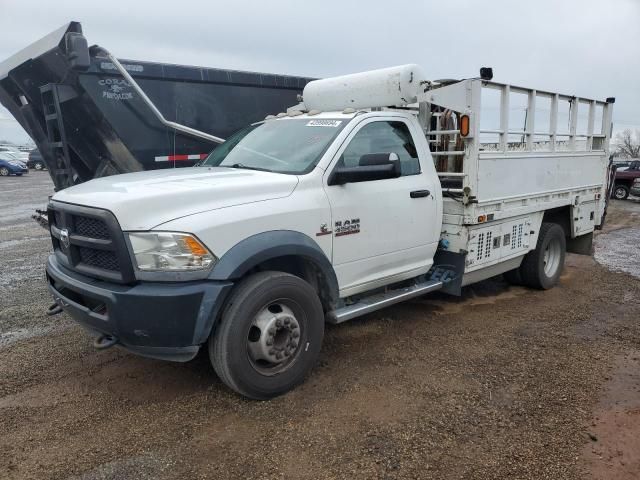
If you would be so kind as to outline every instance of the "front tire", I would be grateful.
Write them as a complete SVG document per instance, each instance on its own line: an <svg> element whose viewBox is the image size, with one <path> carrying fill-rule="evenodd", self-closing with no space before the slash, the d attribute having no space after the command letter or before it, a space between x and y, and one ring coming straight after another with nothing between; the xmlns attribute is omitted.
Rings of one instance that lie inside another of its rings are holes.
<svg viewBox="0 0 640 480"><path fill-rule="evenodd" d="M523 283L528 287L545 290L551 288L556 285L562 272L564 264L566 249L566 242L564 231L560 225L553 223L542 223L537 242L536 249L525 255L520 268L520 273Z"/></svg>
<svg viewBox="0 0 640 480"><path fill-rule="evenodd" d="M314 289L306 282L298 277L282 272L268 271L254 274L244 280L234 289L223 311L222 317L209 341L209 353L211 362L220 379L233 390L249 398L260 400L270 399L289 391L302 382L316 363L321 347L324 331L324 317L321 303Z"/></svg>
<svg viewBox="0 0 640 480"><path fill-rule="evenodd" d="M9 168L3 167L1 168L0 169L0 176L9 176L10 173L8 169Z"/></svg>
<svg viewBox="0 0 640 480"><path fill-rule="evenodd" d="M614 199L620 200L624 200L628 198L630 191L630 190L627 186L620 184L614 186L613 195L612 195Z"/></svg>
<svg viewBox="0 0 640 480"><path fill-rule="evenodd" d="M36 162L33 167L36 171L40 171L41 170L44 168L44 164L41 162Z"/></svg>

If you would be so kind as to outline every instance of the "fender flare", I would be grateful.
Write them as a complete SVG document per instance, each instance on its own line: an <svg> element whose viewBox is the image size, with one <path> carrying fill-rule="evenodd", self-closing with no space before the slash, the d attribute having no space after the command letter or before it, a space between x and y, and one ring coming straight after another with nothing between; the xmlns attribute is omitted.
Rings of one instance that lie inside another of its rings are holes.
<svg viewBox="0 0 640 480"><path fill-rule="evenodd" d="M315 241L303 233L287 230L277 230L256 234L241 241L226 252L216 264L209 275L209 279L220 281L231 281L240 279L254 267L268 260L284 256L298 256L310 261L319 269L325 279L331 301L337 301L339 296L339 290L337 278L331 262Z"/></svg>

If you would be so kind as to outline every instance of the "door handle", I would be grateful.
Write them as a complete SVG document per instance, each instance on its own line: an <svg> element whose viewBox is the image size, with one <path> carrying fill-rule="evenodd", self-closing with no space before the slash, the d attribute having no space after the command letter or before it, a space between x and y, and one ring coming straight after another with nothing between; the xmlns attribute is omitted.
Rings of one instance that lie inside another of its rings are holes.
<svg viewBox="0 0 640 480"><path fill-rule="evenodd" d="M411 191L410 193L410 197L413 198L418 198L427 197L430 195L430 191L428 190L418 190L414 191Z"/></svg>

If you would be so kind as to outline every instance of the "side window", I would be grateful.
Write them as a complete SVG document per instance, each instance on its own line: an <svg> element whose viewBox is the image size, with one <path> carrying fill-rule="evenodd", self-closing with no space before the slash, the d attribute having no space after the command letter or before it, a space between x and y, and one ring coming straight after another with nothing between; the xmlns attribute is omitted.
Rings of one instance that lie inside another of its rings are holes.
<svg viewBox="0 0 640 480"><path fill-rule="evenodd" d="M344 151L337 165L347 167L358 167L360 159L364 154L379 153L396 153L400 159L402 176L420 174L420 166L416 148L408 127L403 121L377 121L364 126L353 138Z"/></svg>

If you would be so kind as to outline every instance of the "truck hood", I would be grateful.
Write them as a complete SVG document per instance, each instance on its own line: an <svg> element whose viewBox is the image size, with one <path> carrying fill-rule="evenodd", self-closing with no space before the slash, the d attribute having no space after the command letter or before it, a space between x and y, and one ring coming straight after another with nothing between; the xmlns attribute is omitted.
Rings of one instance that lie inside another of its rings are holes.
<svg viewBox="0 0 640 480"><path fill-rule="evenodd" d="M54 195L53 200L63 202L109 210L115 215L123 230L147 230L171 220L197 213L239 205L285 197L292 193L298 182L298 176L242 169L221 167L195 167L138 172L100 178L62 190Z"/></svg>

